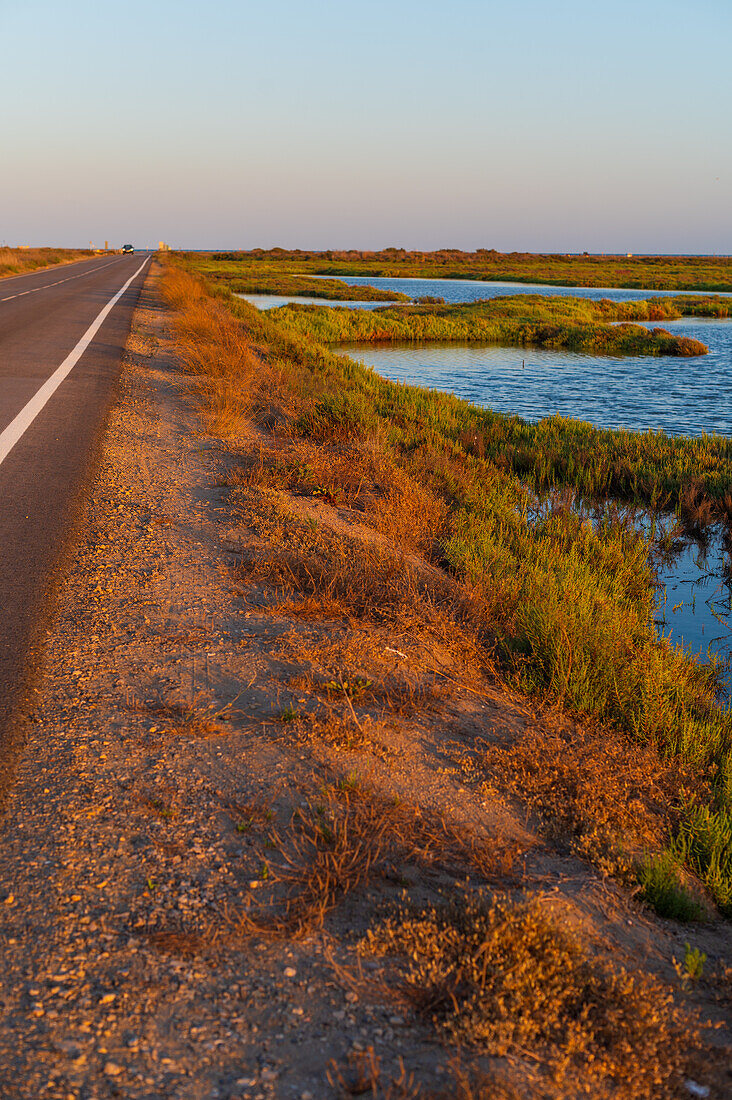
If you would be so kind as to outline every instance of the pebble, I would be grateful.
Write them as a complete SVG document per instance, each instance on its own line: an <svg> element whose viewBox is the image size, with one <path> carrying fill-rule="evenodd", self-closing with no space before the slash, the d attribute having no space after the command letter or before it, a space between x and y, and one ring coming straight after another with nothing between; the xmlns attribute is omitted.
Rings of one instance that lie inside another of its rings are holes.
<svg viewBox="0 0 732 1100"><path fill-rule="evenodd" d="M108 1061L104 1067L105 1076L114 1077L121 1075L123 1071L122 1067L112 1061Z"/></svg>
<svg viewBox="0 0 732 1100"><path fill-rule="evenodd" d="M296 977L297 973L296 969L292 967L286 967L283 972L285 977L292 978Z"/></svg>
<svg viewBox="0 0 732 1100"><path fill-rule="evenodd" d="M346 993L345 997L346 1001L350 1004L354 1004L358 1002L358 996L355 992L351 991Z"/></svg>

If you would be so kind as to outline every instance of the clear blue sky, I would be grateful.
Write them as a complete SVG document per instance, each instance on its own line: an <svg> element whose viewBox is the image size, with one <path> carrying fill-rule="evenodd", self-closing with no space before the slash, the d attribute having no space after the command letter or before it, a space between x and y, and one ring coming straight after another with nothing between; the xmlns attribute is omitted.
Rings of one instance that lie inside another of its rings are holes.
<svg viewBox="0 0 732 1100"><path fill-rule="evenodd" d="M0 0L2 115L0 119L0 242L74 244L130 241L141 246L163 239L181 247L494 247L499 249L732 253L732 0L444 0L263 0L150 0L114 4L101 0Z"/></svg>

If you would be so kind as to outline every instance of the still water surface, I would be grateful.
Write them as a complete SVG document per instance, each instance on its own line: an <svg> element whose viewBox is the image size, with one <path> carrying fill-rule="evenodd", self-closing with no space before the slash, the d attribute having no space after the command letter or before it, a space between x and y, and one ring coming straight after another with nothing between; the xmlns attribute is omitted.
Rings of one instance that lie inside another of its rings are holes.
<svg viewBox="0 0 732 1100"><path fill-rule="evenodd" d="M687 358L663 356L615 357L589 355L557 350L479 345L349 345L339 349L372 366L386 378L451 392L473 403L533 421L555 414L588 421L604 428L624 428L640 432L649 428L675 435L699 435L705 432L732 435L732 320L681 320L662 324L667 330L703 341L709 348L709 355Z"/></svg>
<svg viewBox="0 0 732 1100"><path fill-rule="evenodd" d="M236 294L234 296L247 301L254 305L258 310L267 310L293 303L300 304L347 308L375 309L389 304L382 301L344 301L302 296L288 296Z"/></svg>
<svg viewBox="0 0 732 1100"><path fill-rule="evenodd" d="M448 304L490 299L501 296L523 294L536 294L554 296L567 296L598 299L605 298L615 301L629 301L661 296L696 293L709 294L713 292L672 291L635 289L559 286L506 282L487 282L476 280L386 278L361 276L314 276L310 278L336 278L350 286L368 285L379 289L399 291L413 298L424 296L443 297ZM714 292L720 296L729 297L730 292Z"/></svg>

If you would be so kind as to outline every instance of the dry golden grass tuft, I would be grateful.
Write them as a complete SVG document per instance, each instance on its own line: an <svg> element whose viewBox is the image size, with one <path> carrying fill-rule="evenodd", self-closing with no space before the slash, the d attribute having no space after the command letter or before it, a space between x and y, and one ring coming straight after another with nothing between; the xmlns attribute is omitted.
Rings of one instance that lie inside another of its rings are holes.
<svg viewBox="0 0 732 1100"><path fill-rule="evenodd" d="M365 1096L377 1100L527 1100L528 1096L525 1090L520 1094L477 1066L463 1066L459 1059L453 1059L447 1068L446 1078L448 1082L442 1089L427 1088L416 1081L414 1072L408 1072L400 1058L399 1071L396 1075L383 1076L380 1060L371 1046L364 1051L352 1052L344 1064L331 1061L327 1074L328 1081L342 1099L355 1096Z"/></svg>
<svg viewBox="0 0 732 1100"><path fill-rule="evenodd" d="M317 798L294 814L287 835L272 831L267 849L279 851L279 862L267 862L267 879L274 887L271 898L265 903L230 916L230 923L240 934L299 939L321 927L328 915L344 897L377 876L415 864L425 868L444 868L452 876L462 871L478 875L483 881L507 881L516 876L521 850L515 841L481 835L426 812L415 804L388 799L352 780L323 789Z"/></svg>
<svg viewBox="0 0 732 1100"><path fill-rule="evenodd" d="M602 729L579 725L546 715L540 724L531 724L510 744L483 743L477 758L477 773L484 776L485 789L495 795L499 791L512 793L541 816L550 835L569 842L574 851L590 860L604 872L623 879L631 877L640 848L661 848L667 836L669 805L678 804L683 790L692 790L696 782L690 768L684 769L678 760L664 760L653 747L626 740L619 733L610 739ZM475 775L476 759L472 756L464 765Z"/></svg>
<svg viewBox="0 0 732 1100"><path fill-rule="evenodd" d="M177 354L190 377L189 388L196 399L212 434L231 436L240 432L244 421L251 408L254 394L266 384L266 367L246 337L241 327L224 305L207 297L199 281L177 269L169 269L163 279L162 290L165 300L176 312L174 320Z"/></svg>
<svg viewBox="0 0 732 1100"><path fill-rule="evenodd" d="M311 620L339 618L388 625L391 630L439 645L474 668L495 674L486 639L476 642L475 635L484 633L481 597L442 572L408 557L386 543L370 542L339 533L322 524L304 522L302 518L263 493L252 490L238 501L239 516L269 545L266 553L258 552L241 561L239 576L240 581L266 583L272 590L279 613L298 618L298 605L302 605L300 616Z"/></svg>
<svg viewBox="0 0 732 1100"><path fill-rule="evenodd" d="M222 729L218 722L218 716L205 709L186 703L144 702L137 701L129 704L129 709L156 721L156 725L151 727L148 735L154 734L160 737L182 737L194 739L204 739L221 735Z"/></svg>
<svg viewBox="0 0 732 1100"><path fill-rule="evenodd" d="M218 937L217 931L212 926L203 930L180 927L160 929L147 934L145 938L151 947L163 954L173 955L184 958L194 958L210 952L215 948Z"/></svg>
<svg viewBox="0 0 732 1100"><path fill-rule="evenodd" d="M559 1083L578 1071L601 1086L612 1084L615 1096L636 1100L677 1095L699 1037L694 1022L674 1008L671 993L653 979L605 967L590 957L562 930L548 921L535 901L515 905L462 898L445 907L403 913L370 931L360 945L363 955L400 956L403 991L420 1014L429 1019L445 1038L498 1057L528 1051L546 1059Z"/></svg>

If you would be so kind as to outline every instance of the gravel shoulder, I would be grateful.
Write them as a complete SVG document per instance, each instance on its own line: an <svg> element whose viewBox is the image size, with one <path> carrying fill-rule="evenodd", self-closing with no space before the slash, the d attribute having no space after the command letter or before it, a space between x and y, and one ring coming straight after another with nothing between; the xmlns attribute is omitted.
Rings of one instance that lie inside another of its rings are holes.
<svg viewBox="0 0 732 1100"><path fill-rule="evenodd" d="M227 452L201 430L170 346L152 272L139 302L120 387L74 555L61 589L31 710L24 718L26 751L6 807L0 847L0 936L4 963L0 983L0 1093L9 1100L133 1098L325 1098L340 1095L328 1078L347 1073L371 1047L381 1059L382 1083L408 1074L448 1097L451 1052L407 1009L389 980L373 981L356 960L354 946L374 912L387 911L409 890L427 900L446 896L470 877L438 866L418 880L413 869L396 866L349 894L321 925L292 938L263 935L247 920L277 883L278 840L319 789L341 782L367 783L385 798L415 804L504 853L507 881L518 867L554 916L572 928L592 950L673 980L672 956L682 957L687 930L651 918L580 860L543 842L527 812L473 788L444 746L449 742L466 755L480 730L507 735L541 719L524 701L488 684L409 710L345 744L308 732L296 718L307 699L314 640L303 620L272 611L264 585L242 579L241 563L257 552L260 536L252 517L232 515L227 484ZM364 662L409 662L408 642L350 626L347 644ZM558 1095L529 1058L490 1063L507 1088L520 1087L519 1095ZM292 499L292 511L358 537L358 524L323 502ZM695 936L713 960L723 959L729 935L717 926ZM703 1011L722 1021L728 1008L712 985L699 998ZM328 643L337 649L341 636L334 625L325 628Z"/></svg>

